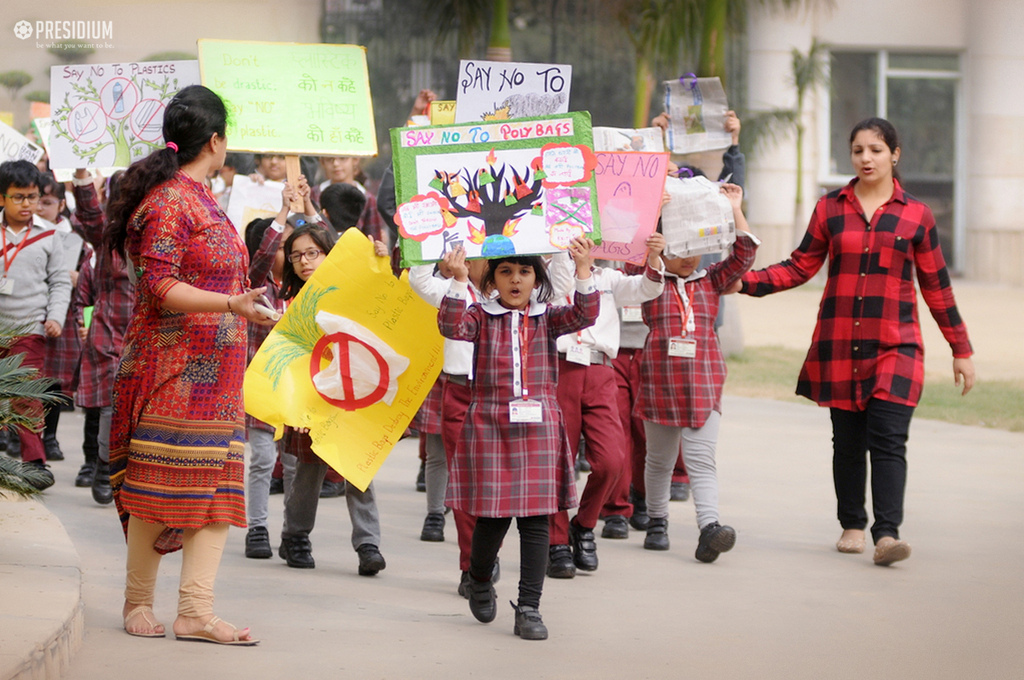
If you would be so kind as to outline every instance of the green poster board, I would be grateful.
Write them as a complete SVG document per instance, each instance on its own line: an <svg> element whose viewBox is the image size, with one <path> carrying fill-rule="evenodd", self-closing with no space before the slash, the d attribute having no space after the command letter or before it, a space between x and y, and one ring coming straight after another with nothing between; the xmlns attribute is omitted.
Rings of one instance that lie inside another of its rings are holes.
<svg viewBox="0 0 1024 680"><path fill-rule="evenodd" d="M588 112L575 112L531 118L391 129L397 208L402 266L438 261L455 245L463 247L470 258L491 258L511 254L546 254L565 250L573 237L581 234L601 243L595 172L597 159L593 151L592 123Z"/></svg>
<svg viewBox="0 0 1024 680"><path fill-rule="evenodd" d="M378 153L364 46L349 45L281 43L200 39L198 43L201 82L224 98L229 110L228 145L230 150L263 153L372 156Z"/></svg>

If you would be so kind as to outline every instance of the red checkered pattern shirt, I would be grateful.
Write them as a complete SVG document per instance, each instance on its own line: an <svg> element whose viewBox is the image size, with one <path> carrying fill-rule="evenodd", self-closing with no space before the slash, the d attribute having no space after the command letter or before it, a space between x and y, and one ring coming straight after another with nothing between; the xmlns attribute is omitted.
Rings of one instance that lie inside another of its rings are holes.
<svg viewBox="0 0 1024 680"><path fill-rule="evenodd" d="M285 310L285 302L279 299L280 286L271 273L274 260L282 242L283 230L278 231L275 225L271 225L265 231L259 247L250 262L249 271L249 282L251 288L267 286L264 294L278 313L283 314ZM274 327L253 323L247 323L247 365L253 358ZM274 428L246 413L246 426L274 433Z"/></svg>
<svg viewBox="0 0 1024 680"><path fill-rule="evenodd" d="M75 186L76 216L83 236L96 250L96 266L86 265L81 269L75 298L76 316L80 318L82 307L94 306L92 320L82 351L79 385L76 394L76 403L85 408L96 408L112 405L112 389L123 345L123 338L134 311L135 291L120 256L113 256L102 244L104 218L95 188L91 183L85 186Z"/></svg>
<svg viewBox="0 0 1024 680"><path fill-rule="evenodd" d="M667 276L664 290L660 296L643 304L643 318L650 331L647 337L642 357L640 392L633 412L638 418L668 426L698 428L704 425L713 410L721 413L721 397L726 375L726 366L714 327L714 322L719 310L721 293L738 280L753 264L757 246L756 241L747 234L740 232L729 257L692 276L684 282L675 277ZM675 293L684 286L695 328L686 338L696 340L696 354L693 358L669 356L670 339L683 336L683 310Z"/></svg>
<svg viewBox="0 0 1024 680"><path fill-rule="evenodd" d="M466 287L455 283L441 302L438 319L439 330L446 337L475 344L473 393L457 448L449 460L449 480L446 505L480 517L515 517L547 515L576 505L572 458L556 396L557 363L556 337L593 325L599 310L600 296L592 277L578 283L574 306L555 307L531 302L527 326L528 338L522 349L517 351L523 314L502 308L496 300L466 306ZM510 422L510 402L522 398L521 372L530 398L541 403L543 423Z"/></svg>
<svg viewBox="0 0 1024 680"><path fill-rule="evenodd" d="M915 273L925 301L956 358L973 354L967 330L957 310L946 265L940 249L939 236L930 208L906 193L896 181L892 198L868 222L854 193L855 180L819 200L804 239L788 260L744 275L742 292L758 297L798 286L813 277L828 257L828 276L810 349L801 370L796 392L824 406L859 412L873 398L916 407L923 388L923 350L913 278Z"/></svg>

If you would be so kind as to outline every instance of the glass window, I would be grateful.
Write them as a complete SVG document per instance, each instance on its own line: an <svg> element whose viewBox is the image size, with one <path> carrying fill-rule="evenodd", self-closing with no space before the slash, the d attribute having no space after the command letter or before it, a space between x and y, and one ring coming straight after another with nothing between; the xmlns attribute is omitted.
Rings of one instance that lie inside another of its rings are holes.
<svg viewBox="0 0 1024 680"><path fill-rule="evenodd" d="M954 54L945 55L923 54L892 54L889 58L889 68L894 69L928 70L957 72L959 68L959 57Z"/></svg>
<svg viewBox="0 0 1024 680"><path fill-rule="evenodd" d="M849 156L849 132L857 122L877 114L878 108L877 96L878 58L877 53L833 52L831 56L831 84L830 145L831 153L829 167L829 175L852 175L853 171Z"/></svg>

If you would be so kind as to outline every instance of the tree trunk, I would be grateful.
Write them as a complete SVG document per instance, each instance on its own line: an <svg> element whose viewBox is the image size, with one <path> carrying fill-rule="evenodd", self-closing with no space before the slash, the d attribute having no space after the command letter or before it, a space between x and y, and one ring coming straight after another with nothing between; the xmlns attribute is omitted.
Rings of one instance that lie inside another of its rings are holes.
<svg viewBox="0 0 1024 680"><path fill-rule="evenodd" d="M725 84L725 48L727 21L727 12L728 0L705 0L704 7L704 19L697 75L703 77L718 76Z"/></svg>
<svg viewBox="0 0 1024 680"><path fill-rule="evenodd" d="M635 78L634 116L633 125L636 129L649 126L650 101L653 84L653 79L647 59L637 54Z"/></svg>
<svg viewBox="0 0 1024 680"><path fill-rule="evenodd" d="M489 43L486 54L486 59L492 61L512 62L512 55L510 33L508 0L494 0L492 12L492 23Z"/></svg>

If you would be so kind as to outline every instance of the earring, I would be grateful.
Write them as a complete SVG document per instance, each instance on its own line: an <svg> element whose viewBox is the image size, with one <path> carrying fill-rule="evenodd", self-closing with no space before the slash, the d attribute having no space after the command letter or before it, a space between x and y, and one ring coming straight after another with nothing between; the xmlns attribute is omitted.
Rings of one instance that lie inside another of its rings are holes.
<svg viewBox="0 0 1024 680"><path fill-rule="evenodd" d="M898 162L898 159L893 159L893 166L896 166Z"/></svg>

